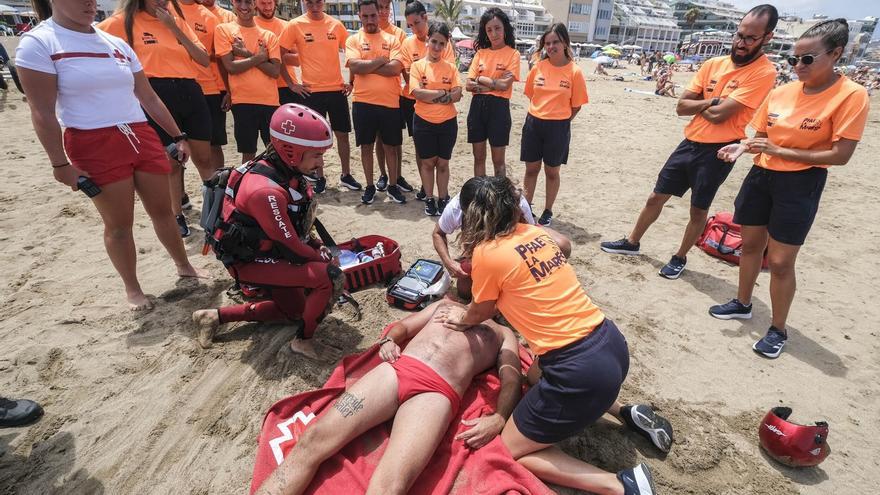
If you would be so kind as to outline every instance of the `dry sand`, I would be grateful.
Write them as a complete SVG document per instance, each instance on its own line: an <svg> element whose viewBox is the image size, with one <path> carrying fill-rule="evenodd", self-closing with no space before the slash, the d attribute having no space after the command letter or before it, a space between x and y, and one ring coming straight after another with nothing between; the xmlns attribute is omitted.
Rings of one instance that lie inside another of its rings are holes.
<svg viewBox="0 0 880 495"><path fill-rule="evenodd" d="M768 275L762 275L755 296L755 318L744 323L711 319L706 308L736 295L737 269L693 250L683 278L668 282L655 274L677 247L689 207L687 201L672 200L643 241L643 256L631 258L600 253L599 240L618 238L629 230L665 159L680 140L686 120L673 115L674 99L623 92L624 87L652 90L652 83L589 78L591 101L575 120L570 164L565 165L554 225L575 242L571 262L591 297L617 322L629 340L632 362L621 399L655 404L676 426L677 441L669 456L659 456L647 442L609 420L600 422L566 444L566 450L613 471L644 460L651 465L661 494L844 494L874 492L878 484L878 347L877 262L880 243L874 212L879 191L875 157L880 153L880 106L876 100L865 137L849 166L832 170L819 215L798 263L800 287L790 316L791 341L778 361L756 357L749 347L769 326ZM132 493L179 494L244 493L249 486L257 436L264 411L279 398L320 386L331 368L278 354L293 332L279 325L239 324L224 329L213 349L204 352L195 344L191 311L226 303L230 278L214 258L200 256L201 232L185 241L196 266L208 268L215 278L205 284L179 280L139 206L135 222L141 283L157 304L152 313L132 314L123 306L121 284L103 250L99 215L84 196L57 185L31 127L26 103L14 92L0 95L0 160L5 178L0 182L0 264L5 267L0 284L0 394L40 400L47 413L35 426L0 431L0 492L29 494ZM429 238L435 220L424 216L419 201L398 207L382 199L370 206L360 205L357 193L338 191L332 178L330 190L321 197L320 217L339 240L375 232L390 235L402 244L405 266L420 257L434 257ZM756 446L758 420L769 407L791 405L798 421L829 420L832 455L819 469L791 470L769 461ZM387 306L380 287L356 293L365 310L361 322L342 312L331 315L318 332L318 339L354 353L373 343L384 324L404 314ZM467 97L460 103L459 140L452 163L452 191L456 191L472 172L471 151L465 140ZM512 108L515 125L508 154L510 175L520 181L524 169L518 158L520 129L528 106L517 83ZM728 211L749 165L743 158L717 196L713 209ZM405 174L417 184L411 142L406 140ZM338 177L338 157L328 152L328 177ZM191 196L199 189L195 172L186 175ZM542 209L543 178L535 207ZM352 168L363 178L357 155ZM581 62L589 74L593 63ZM229 164L236 158L228 146ZM187 213L195 225L197 212Z"/></svg>

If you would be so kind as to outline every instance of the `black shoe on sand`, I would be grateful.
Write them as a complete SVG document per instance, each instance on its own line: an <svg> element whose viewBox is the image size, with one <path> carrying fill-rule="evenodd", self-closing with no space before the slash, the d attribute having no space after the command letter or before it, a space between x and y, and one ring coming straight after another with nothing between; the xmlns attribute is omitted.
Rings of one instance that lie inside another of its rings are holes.
<svg viewBox="0 0 880 495"><path fill-rule="evenodd" d="M635 467L623 470L617 473L617 477L624 487L624 495L654 495L656 492L649 467L644 462Z"/></svg>
<svg viewBox="0 0 880 495"><path fill-rule="evenodd" d="M666 454L670 451L673 440L673 429L669 421L654 412L650 406L646 405L634 405L621 407L621 415L628 427L634 430L648 439L660 450Z"/></svg>
<svg viewBox="0 0 880 495"><path fill-rule="evenodd" d="M0 427L12 427L25 425L33 422L40 418L43 414L43 409L35 402L28 400L12 400L0 397Z"/></svg>

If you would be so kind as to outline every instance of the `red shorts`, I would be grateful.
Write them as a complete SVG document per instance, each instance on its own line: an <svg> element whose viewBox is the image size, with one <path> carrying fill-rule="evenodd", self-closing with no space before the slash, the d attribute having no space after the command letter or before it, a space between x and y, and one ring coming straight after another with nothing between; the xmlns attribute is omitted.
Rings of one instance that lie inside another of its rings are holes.
<svg viewBox="0 0 880 495"><path fill-rule="evenodd" d="M451 404L453 416L458 412L461 400L457 392L450 386L448 382L427 365L416 358L403 354L395 362L390 363L397 373L398 383L398 401L400 405L413 396L428 392L439 393L447 397Z"/></svg>
<svg viewBox="0 0 880 495"><path fill-rule="evenodd" d="M73 166L89 174L93 182L99 186L127 179L133 176L134 171L165 175L169 174L171 169L166 152L154 130L145 121L126 125L86 130L67 128L64 133L64 148ZM131 132L127 133L127 127Z"/></svg>

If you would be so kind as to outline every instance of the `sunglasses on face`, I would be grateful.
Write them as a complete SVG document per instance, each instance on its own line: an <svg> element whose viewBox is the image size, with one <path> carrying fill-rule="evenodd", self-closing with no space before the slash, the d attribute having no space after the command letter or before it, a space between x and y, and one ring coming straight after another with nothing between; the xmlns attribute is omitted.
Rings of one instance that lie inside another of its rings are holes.
<svg viewBox="0 0 880 495"><path fill-rule="evenodd" d="M799 62L805 65L811 65L815 60L817 58L823 55L826 55L832 51L827 51L827 52L814 55L812 54L806 54L798 56L796 55L791 55L787 57L787 61L792 67L796 66Z"/></svg>

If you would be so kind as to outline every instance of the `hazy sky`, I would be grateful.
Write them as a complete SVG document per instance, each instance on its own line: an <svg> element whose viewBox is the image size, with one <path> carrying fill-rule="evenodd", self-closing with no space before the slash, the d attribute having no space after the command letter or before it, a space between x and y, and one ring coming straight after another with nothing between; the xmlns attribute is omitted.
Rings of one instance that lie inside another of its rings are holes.
<svg viewBox="0 0 880 495"><path fill-rule="evenodd" d="M823 14L833 17L843 17L849 19L859 19L868 16L880 17L880 0L725 0L745 10L761 3L769 3L777 7L781 14L793 14L808 18L815 14ZM880 27L875 32L874 39L880 38Z"/></svg>

